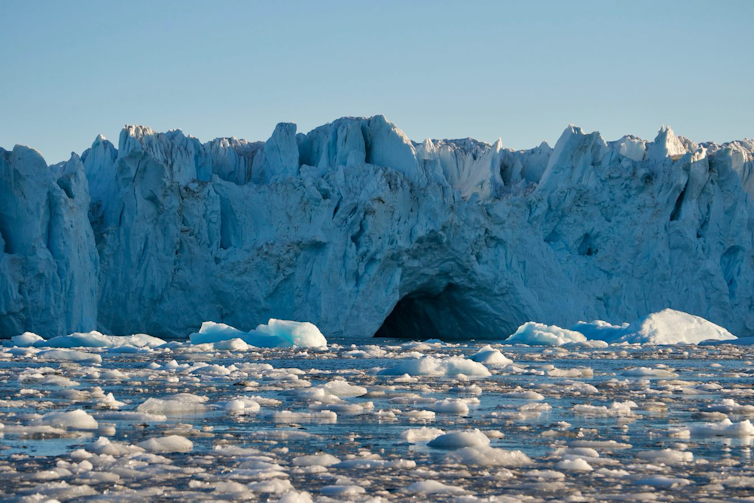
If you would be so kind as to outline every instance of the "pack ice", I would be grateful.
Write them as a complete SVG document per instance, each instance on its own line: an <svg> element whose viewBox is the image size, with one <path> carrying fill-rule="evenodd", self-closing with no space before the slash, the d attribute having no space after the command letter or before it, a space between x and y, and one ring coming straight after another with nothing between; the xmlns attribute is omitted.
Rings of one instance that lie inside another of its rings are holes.
<svg viewBox="0 0 754 503"><path fill-rule="evenodd" d="M327 336L505 337L529 320L562 327L595 318L614 325L669 308L701 316L742 337L754 330L752 255L752 140L697 144L664 127L653 142L629 136L608 143L599 135L569 125L553 149L545 143L521 152L469 139L414 142L383 117L343 118L300 135L294 124L280 123L265 143L223 138L204 143L177 130L159 134L143 126L126 126L116 147L100 135L86 152L49 167L38 152L22 145L0 153L0 335L8 337L32 332L48 338L76 332L145 333L160 337L196 334L205 320L229 325L248 335L269 318L312 322Z"/></svg>

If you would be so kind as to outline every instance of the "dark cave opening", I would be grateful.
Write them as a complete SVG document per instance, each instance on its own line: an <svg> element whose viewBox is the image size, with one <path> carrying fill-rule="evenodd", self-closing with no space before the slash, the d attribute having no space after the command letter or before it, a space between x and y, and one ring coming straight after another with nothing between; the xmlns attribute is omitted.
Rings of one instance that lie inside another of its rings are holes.
<svg viewBox="0 0 754 503"><path fill-rule="evenodd" d="M486 338L493 337L492 328L485 320L489 321L489 309L486 303L480 302L470 295L470 291L451 283L447 285L438 292L437 289L418 289L403 297L395 306L376 333L374 337L404 338L421 340L432 339L455 340L474 338Z"/></svg>

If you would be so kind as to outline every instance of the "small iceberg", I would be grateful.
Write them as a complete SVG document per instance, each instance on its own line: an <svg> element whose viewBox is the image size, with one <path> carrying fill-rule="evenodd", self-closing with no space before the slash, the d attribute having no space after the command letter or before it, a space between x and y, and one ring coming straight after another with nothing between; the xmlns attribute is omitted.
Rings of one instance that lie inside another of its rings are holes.
<svg viewBox="0 0 754 503"><path fill-rule="evenodd" d="M579 332L561 328L556 326L533 322L527 322L520 326L517 331L504 342L507 344L520 344L550 346L560 346L569 343L579 343L586 342L587 338L583 334Z"/></svg>
<svg viewBox="0 0 754 503"><path fill-rule="evenodd" d="M715 343L738 340L724 328L697 316L671 309L665 309L641 318L629 324L616 325L600 320L589 322L579 322L569 329L532 322L528 322L520 326L516 332L504 342L509 345L517 343L531 345L559 346L572 343L588 343L596 341L612 344L638 344L661 345Z"/></svg>
<svg viewBox="0 0 754 503"><path fill-rule="evenodd" d="M282 320L271 318L267 324L261 324L255 329L248 332L244 332L226 324L206 321L202 325L199 332L191 334L189 338L192 344L216 343L235 339L239 339L252 346L268 348L284 348L288 347L309 348L327 348L327 340L313 323Z"/></svg>
<svg viewBox="0 0 754 503"><path fill-rule="evenodd" d="M487 377L492 376L490 372L483 364L460 357L454 357L438 358L431 356L426 356L421 358L409 360L403 362L397 366L380 371L378 375L397 376L402 376L406 374L410 376L449 377L456 377L462 374L468 377Z"/></svg>

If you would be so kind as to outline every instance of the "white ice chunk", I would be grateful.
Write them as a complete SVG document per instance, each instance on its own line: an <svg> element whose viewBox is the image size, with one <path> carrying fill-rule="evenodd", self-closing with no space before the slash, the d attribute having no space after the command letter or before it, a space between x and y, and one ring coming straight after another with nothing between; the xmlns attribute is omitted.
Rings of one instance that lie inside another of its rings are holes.
<svg viewBox="0 0 754 503"><path fill-rule="evenodd" d="M469 358L473 361L489 365L507 365L513 362L500 351L488 345L479 350L478 352L471 356Z"/></svg>
<svg viewBox="0 0 754 503"><path fill-rule="evenodd" d="M154 398L150 398L137 407L137 411L143 413L159 415L169 415L198 414L203 412L207 409L204 404L209 398L186 393L181 393L179 394L167 396L161 399Z"/></svg>
<svg viewBox="0 0 754 503"><path fill-rule="evenodd" d="M739 437L739 438L754 437L754 425L748 420L741 421L736 423L727 418L718 423L706 423L702 425L697 425L691 426L687 429L691 436L703 437L708 436L714 436L734 438Z"/></svg>
<svg viewBox="0 0 754 503"><path fill-rule="evenodd" d="M474 446L466 447L448 453L445 457L445 462L469 465L490 466L513 467L518 467L532 464L531 459L521 451L510 451L505 449L495 448L488 445L478 445Z"/></svg>
<svg viewBox="0 0 754 503"><path fill-rule="evenodd" d="M165 344L164 340L145 334L137 334L126 336L120 336L104 335L97 331L93 331L82 333L73 333L69 335L55 337L48 340L35 343L36 346L43 346L61 348L88 347L119 348L124 346L143 347L156 347Z"/></svg>
<svg viewBox="0 0 754 503"><path fill-rule="evenodd" d="M203 323L200 331L189 336L192 344L216 343L233 339L240 339L253 346L262 347L291 347L314 348L327 347L327 340L313 323L282 320L271 318L267 324L259 324L256 329L249 332L244 332L226 324L207 321Z"/></svg>
<svg viewBox="0 0 754 503"><path fill-rule="evenodd" d="M693 453L686 451L682 451L670 449L662 449L664 450L641 451L636 454L637 458L657 464L660 463L671 466L674 465L679 465L692 462L694 458Z"/></svg>
<svg viewBox="0 0 754 503"><path fill-rule="evenodd" d="M429 447L440 449L457 449L465 447L484 446L489 445L490 441L486 435L478 429L471 430L457 431L439 435L428 443Z"/></svg>
<svg viewBox="0 0 754 503"><path fill-rule="evenodd" d="M564 459L555 465L557 469L572 471L592 471L593 469L591 465L584 459L579 457L573 457L575 458Z"/></svg>
<svg viewBox="0 0 754 503"><path fill-rule="evenodd" d="M32 346L37 343L44 340L41 336L38 335L31 332L24 332L23 334L11 337L11 340L14 346L23 347L28 347Z"/></svg>
<svg viewBox="0 0 754 503"><path fill-rule="evenodd" d="M579 332L565 329L556 326L533 322L527 322L520 326L516 332L503 342L507 344L524 344L531 345L560 346L569 343L578 343L587 341L587 338Z"/></svg>
<svg viewBox="0 0 754 503"><path fill-rule="evenodd" d="M42 424L62 428L78 429L89 430L98 428L98 423L93 417L83 410L80 409L71 411L54 411L43 415L38 421Z"/></svg>
<svg viewBox="0 0 754 503"><path fill-rule="evenodd" d="M193 442L185 437L178 435L170 435L168 436L151 438L136 445L150 452L165 453L181 453L193 451Z"/></svg>
<svg viewBox="0 0 754 503"><path fill-rule="evenodd" d="M430 480L425 481L416 482L405 488L406 492L414 493L435 494L457 494L466 492L463 488L455 486L446 485L438 481Z"/></svg>
<svg viewBox="0 0 754 503"><path fill-rule="evenodd" d="M406 374L413 376L448 377L453 377L461 375L472 377L487 377L491 375L488 369L482 364L460 357L454 357L438 358L431 356L426 356L421 358L412 360L408 360L393 368L382 370L379 374L386 375L400 376Z"/></svg>
<svg viewBox="0 0 754 503"><path fill-rule="evenodd" d="M423 427L419 428L407 429L401 433L401 438L405 441L412 444L429 442L441 435L445 434L445 431L440 429L434 428Z"/></svg>
<svg viewBox="0 0 754 503"><path fill-rule="evenodd" d="M340 459L330 454L324 453L316 453L318 454L300 456L293 458L293 466L331 466L340 463Z"/></svg>
<svg viewBox="0 0 754 503"><path fill-rule="evenodd" d="M39 359L58 361L68 361L82 363L102 363L102 358L99 354L94 354L78 351L63 349L40 351L37 355Z"/></svg>

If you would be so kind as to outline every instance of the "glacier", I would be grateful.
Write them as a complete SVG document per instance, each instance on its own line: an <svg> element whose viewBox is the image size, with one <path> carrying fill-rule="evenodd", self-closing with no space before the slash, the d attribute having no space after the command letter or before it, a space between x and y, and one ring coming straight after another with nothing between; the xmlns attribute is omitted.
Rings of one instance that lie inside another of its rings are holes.
<svg viewBox="0 0 754 503"><path fill-rule="evenodd" d="M530 150L515 150L470 139L414 142L382 115L369 118L342 118L302 135L292 123L279 123L265 143L223 137L205 143L176 129L162 134L142 126L125 126L116 146L100 135L86 151L49 167L38 152L24 145L0 151L0 336L11 337L28 331L47 337L97 330L109 334L147 333L159 337L187 337L209 319L248 332L271 318L314 323L328 337L503 338L529 320L562 327L593 318L616 324L670 308L703 317L739 336L754 336L753 176L754 140L697 144L663 127L652 142L629 135L612 142L574 126L567 127L553 149L546 142Z"/></svg>

